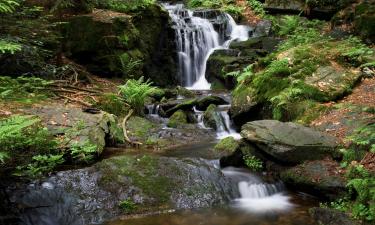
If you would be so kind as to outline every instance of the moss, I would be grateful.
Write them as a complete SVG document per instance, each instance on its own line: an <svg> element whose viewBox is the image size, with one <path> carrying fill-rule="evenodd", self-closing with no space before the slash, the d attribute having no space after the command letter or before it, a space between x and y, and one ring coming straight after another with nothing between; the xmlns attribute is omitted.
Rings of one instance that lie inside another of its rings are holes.
<svg viewBox="0 0 375 225"><path fill-rule="evenodd" d="M114 158L110 160L105 160L100 164L98 165L103 173L98 182L103 188L110 191L119 188L111 184L129 185L127 180L124 177L130 178L132 184L139 188L143 193L150 197L148 204L153 205L163 205L169 201L169 195L173 188L173 184L170 179L164 176L159 176L156 169L161 166L158 158L150 156L134 157L136 156L123 156Z"/></svg>
<svg viewBox="0 0 375 225"><path fill-rule="evenodd" d="M217 144L216 144L214 148L216 151L233 153L235 151L240 147L239 143L232 137L228 137L223 139Z"/></svg>
<svg viewBox="0 0 375 225"><path fill-rule="evenodd" d="M149 135L151 130L154 128L156 128L156 125L150 121L144 118L135 116L129 119L127 123L127 127L129 131L129 135L132 136L134 136L142 140L146 140L148 135Z"/></svg>
<svg viewBox="0 0 375 225"><path fill-rule="evenodd" d="M185 112L181 110L178 110L170 117L167 126L173 128L177 128L182 126L188 123L188 119L187 116Z"/></svg>
<svg viewBox="0 0 375 225"><path fill-rule="evenodd" d="M216 111L217 110L217 106L213 104L210 104L206 110L203 115L203 119L205 126L212 128L216 130L218 128L217 125L219 123L220 119Z"/></svg>

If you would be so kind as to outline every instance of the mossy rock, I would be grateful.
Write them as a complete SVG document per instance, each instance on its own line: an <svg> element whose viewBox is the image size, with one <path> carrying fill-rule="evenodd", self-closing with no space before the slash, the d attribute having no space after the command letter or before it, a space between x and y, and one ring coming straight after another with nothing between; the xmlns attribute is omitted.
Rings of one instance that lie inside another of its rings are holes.
<svg viewBox="0 0 375 225"><path fill-rule="evenodd" d="M221 152L232 153L237 150L240 146L240 145L237 140L236 140L232 137L228 137L221 140L220 141L220 142L215 145L214 149L217 151Z"/></svg>
<svg viewBox="0 0 375 225"><path fill-rule="evenodd" d="M306 191L321 196L326 197L333 200L345 194L347 190L346 185L346 180L343 175L338 173L340 169L340 165L336 162L332 160L327 159L323 160L313 161L308 161L300 165L293 167L281 172L280 175L281 180L291 187L302 191Z"/></svg>
<svg viewBox="0 0 375 225"><path fill-rule="evenodd" d="M150 121L145 118L136 116L130 117L127 123L128 134L132 140L133 139L134 139L142 141L146 141L153 132L153 130L157 129L158 125Z"/></svg>
<svg viewBox="0 0 375 225"><path fill-rule="evenodd" d="M218 206L226 204L232 199L239 194L233 182L225 177L220 170L216 168L205 160L199 159L178 159L170 157L144 156L125 156L105 159L91 167L73 170L63 171L35 183L32 188L26 187L12 190L11 197L16 204L31 206L31 210L22 211L20 216L32 217L39 221L45 220L63 222L70 224L101 224L125 214L138 214L156 213L164 210L179 209L189 209ZM133 203L137 206L131 211L124 211L119 204L125 200ZM49 205L42 211L38 210L39 205Z"/></svg>
<svg viewBox="0 0 375 225"><path fill-rule="evenodd" d="M336 153L335 149L337 146L337 139L322 132L319 132L311 128L305 127L291 122L285 123L274 120L261 120L250 122L244 125L241 130L241 136L249 142L254 144L261 150L271 157L269 159L280 163L289 164L298 164L308 160L315 160L322 159L328 156L332 156Z"/></svg>
<svg viewBox="0 0 375 225"><path fill-rule="evenodd" d="M213 128L214 130L218 129L217 125L221 122L220 121L219 115L217 111L217 106L213 104L211 104L206 110L203 115L203 121L205 126L208 127Z"/></svg>
<svg viewBox="0 0 375 225"><path fill-rule="evenodd" d="M165 111L166 115L169 116L173 115L176 111L180 110L187 111L192 110L195 105L197 104L198 100L199 99L195 98L193 99L187 99L182 101L184 102L179 103L177 102L181 102L179 100L175 101L173 101L172 105L176 103L178 104L174 106Z"/></svg>
<svg viewBox="0 0 375 225"><path fill-rule="evenodd" d="M173 114L169 119L167 126L173 128L177 128L182 127L188 123L188 117L186 113L182 110L179 110L174 113Z"/></svg>
<svg viewBox="0 0 375 225"><path fill-rule="evenodd" d="M222 98L218 96L212 95L201 98L201 99L198 100L196 105L196 109L201 111L205 111L211 104L216 105L223 105L230 104L227 101Z"/></svg>

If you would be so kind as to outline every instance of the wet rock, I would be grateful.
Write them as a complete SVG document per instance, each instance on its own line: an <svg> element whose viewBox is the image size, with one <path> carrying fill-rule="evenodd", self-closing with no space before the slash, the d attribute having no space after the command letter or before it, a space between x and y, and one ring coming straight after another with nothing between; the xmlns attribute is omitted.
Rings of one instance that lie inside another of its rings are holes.
<svg viewBox="0 0 375 225"><path fill-rule="evenodd" d="M233 92L231 108L230 107L229 113L235 125L240 126L244 124L249 121L260 119L267 118L267 114L262 112L262 105L258 103L251 87L247 86L241 86Z"/></svg>
<svg viewBox="0 0 375 225"><path fill-rule="evenodd" d="M170 117L167 125L169 126L167 127L175 128L182 127L188 123L188 118L187 114L183 111L182 110L178 110Z"/></svg>
<svg viewBox="0 0 375 225"><path fill-rule="evenodd" d="M255 28L253 35L255 37L266 37L270 35L271 30L272 26L272 22L268 20L260 20L262 21L258 22Z"/></svg>
<svg viewBox="0 0 375 225"><path fill-rule="evenodd" d="M313 160L322 159L327 156L334 154L336 146L336 139L323 133L314 130L291 122L285 123L274 120L261 120L247 123L242 127L241 136L249 142L253 143L261 150L277 161L288 164L297 164L307 160Z"/></svg>
<svg viewBox="0 0 375 225"><path fill-rule="evenodd" d="M211 95L202 98L198 100L196 105L196 109L201 111L205 111L211 104L216 105L223 105L230 104L227 101L222 98L218 96Z"/></svg>
<svg viewBox="0 0 375 225"><path fill-rule="evenodd" d="M307 161L302 164L293 167L281 172L280 176L281 180L291 187L299 190L304 191L334 200L339 197L344 195L346 192L346 180L343 175L339 173L341 169L339 164L337 162L330 159L324 159L326 160Z"/></svg>
<svg viewBox="0 0 375 225"><path fill-rule="evenodd" d="M33 182L23 189L10 190L12 202L27 209L22 211L21 216L22 224L59 224L64 225L97 224L129 212L124 211L118 206L121 201L126 200L134 202L137 207L133 213L151 212L166 209L178 209L208 207L227 203L232 198L238 196L230 181L217 169L202 159L182 159L148 156L122 156L104 160L91 167L77 170L63 171L40 182Z"/></svg>
<svg viewBox="0 0 375 225"><path fill-rule="evenodd" d="M217 151L221 152L232 153L237 150L240 146L239 141L236 140L232 137L228 137L223 139L219 141L219 143L215 145L214 149Z"/></svg>
<svg viewBox="0 0 375 225"><path fill-rule="evenodd" d="M197 104L198 100L199 99L195 98L193 99L188 99L172 101L173 103L176 102L180 102L171 108L165 111L166 115L169 116L173 115L176 111L180 110L187 111L192 110L195 105ZM164 104L160 107L164 110L165 107Z"/></svg>
<svg viewBox="0 0 375 225"><path fill-rule="evenodd" d="M352 219L350 216L343 212L334 209L313 207L309 211L309 213L318 224L331 225L360 225L361 223Z"/></svg>
<svg viewBox="0 0 375 225"><path fill-rule="evenodd" d="M205 126L208 127L213 128L211 129L217 130L218 128L217 126L220 120L219 115L217 111L217 106L212 104L211 104L204 113L203 116L203 121Z"/></svg>
<svg viewBox="0 0 375 225"><path fill-rule="evenodd" d="M42 123L46 126L51 133L55 135L64 135L71 140L75 140L71 143L77 143L80 145L84 145L87 141L97 146L97 150L99 154L103 151L105 146L110 146L123 141L123 136L121 128L118 125L117 117L111 114L101 111L100 113L96 114L87 113L78 108L68 107L63 107L60 105L49 105L43 107L30 109L26 112L37 115L42 119Z"/></svg>

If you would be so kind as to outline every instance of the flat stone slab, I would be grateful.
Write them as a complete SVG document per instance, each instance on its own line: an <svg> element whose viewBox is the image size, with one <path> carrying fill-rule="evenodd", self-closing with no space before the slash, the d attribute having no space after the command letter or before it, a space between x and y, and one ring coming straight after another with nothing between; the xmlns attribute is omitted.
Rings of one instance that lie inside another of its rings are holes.
<svg viewBox="0 0 375 225"><path fill-rule="evenodd" d="M260 120L247 123L242 127L241 136L250 142L254 144L260 149L277 161L290 164L298 164L308 160L315 160L322 159L329 155L333 154L337 146L337 142L335 138L307 127L297 124L289 122L282 122L274 120Z"/></svg>

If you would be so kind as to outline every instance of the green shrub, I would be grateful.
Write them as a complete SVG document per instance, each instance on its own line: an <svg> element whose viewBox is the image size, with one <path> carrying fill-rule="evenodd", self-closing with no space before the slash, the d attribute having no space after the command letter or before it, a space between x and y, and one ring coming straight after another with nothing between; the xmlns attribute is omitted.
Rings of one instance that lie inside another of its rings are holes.
<svg viewBox="0 0 375 225"><path fill-rule="evenodd" d="M18 170L19 171L14 174L17 175L21 175L25 176L34 177L42 175L51 171L57 166L65 162L62 154L57 155L53 155L49 154L50 155L37 155L32 158L33 162L24 167L21 166L17 168Z"/></svg>
<svg viewBox="0 0 375 225"><path fill-rule="evenodd" d="M120 92L122 96L125 100L134 110L136 114L141 115L143 114L146 97L155 89L155 87L151 87L152 83L150 80L144 81L144 80L143 76L137 80L131 79L127 81L125 85L123 85L119 86Z"/></svg>
<svg viewBox="0 0 375 225"><path fill-rule="evenodd" d="M98 1L98 7L110 9L115 11L122 12L126 13L144 9L155 3L155 0L108 0L104 1Z"/></svg>
<svg viewBox="0 0 375 225"><path fill-rule="evenodd" d="M125 115L128 111L128 107L127 107L124 99L115 94L111 93L107 93L101 96L100 97L98 102L95 106L102 110L118 116L120 116Z"/></svg>
<svg viewBox="0 0 375 225"><path fill-rule="evenodd" d="M124 200L120 202L118 203L120 204L118 204L121 209L128 213L129 213L135 210L136 209L136 205L132 200L128 199Z"/></svg>
<svg viewBox="0 0 375 225"><path fill-rule="evenodd" d="M20 5L18 0L0 0L0 14L3 13L10 13L14 12L15 9Z"/></svg>
<svg viewBox="0 0 375 225"><path fill-rule="evenodd" d="M259 171L263 169L263 164L261 160L254 156L250 155L245 155L243 158L246 166L252 170L255 171Z"/></svg>
<svg viewBox="0 0 375 225"><path fill-rule="evenodd" d="M263 16L265 16L266 12L265 14L265 11L263 7L263 4L257 0L247 0L248 5L249 5L254 12L258 15Z"/></svg>
<svg viewBox="0 0 375 225"><path fill-rule="evenodd" d="M34 116L19 116L17 115L0 121L0 150L12 154L16 152L24 152L31 151L44 152L48 153L49 152L57 147L57 142L53 140L47 129L41 126L39 118Z"/></svg>
<svg viewBox="0 0 375 225"><path fill-rule="evenodd" d="M98 155L98 149L97 145L93 144L89 141L86 141L82 143L77 142L73 143L70 147L70 154L71 154L73 159L79 160L79 161L88 163L92 162L94 158Z"/></svg>
<svg viewBox="0 0 375 225"><path fill-rule="evenodd" d="M0 164L4 164L5 162L5 160L9 158L9 154L5 152L0 152Z"/></svg>

